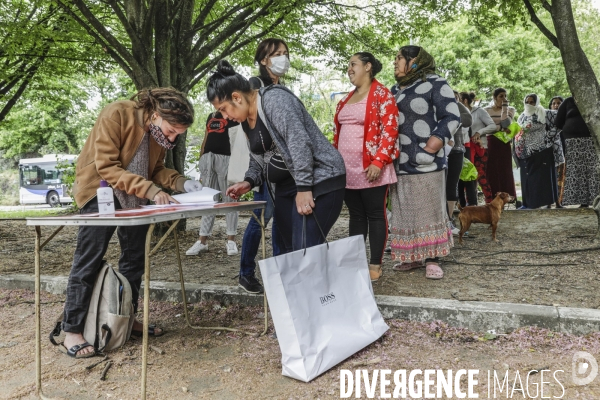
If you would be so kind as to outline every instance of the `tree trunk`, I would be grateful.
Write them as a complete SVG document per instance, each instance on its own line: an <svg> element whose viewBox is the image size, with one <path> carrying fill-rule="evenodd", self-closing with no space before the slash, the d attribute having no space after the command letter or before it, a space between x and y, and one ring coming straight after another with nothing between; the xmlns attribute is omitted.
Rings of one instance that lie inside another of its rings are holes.
<svg viewBox="0 0 600 400"><path fill-rule="evenodd" d="M591 133L597 155L600 159L600 86L591 65L580 44L577 33L572 10L571 0L553 0L551 8L551 14L560 50L566 73L568 83L579 110ZM594 210L597 214L599 223L597 235L600 239L600 193L594 202ZM600 179L600 169L596 172Z"/></svg>

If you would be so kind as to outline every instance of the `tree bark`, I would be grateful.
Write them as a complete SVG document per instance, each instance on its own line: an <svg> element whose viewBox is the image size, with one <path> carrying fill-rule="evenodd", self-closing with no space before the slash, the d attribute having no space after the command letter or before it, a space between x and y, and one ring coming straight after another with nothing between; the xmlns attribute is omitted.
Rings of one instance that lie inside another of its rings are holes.
<svg viewBox="0 0 600 400"><path fill-rule="evenodd" d="M551 7L551 14L567 78L568 83L579 110L591 133L597 156L600 157L600 85L590 63L581 46L577 32L572 10L571 0L553 0ZM600 238L600 193L594 202L594 209L597 214L599 223L598 232ZM600 169L596 172L600 179Z"/></svg>

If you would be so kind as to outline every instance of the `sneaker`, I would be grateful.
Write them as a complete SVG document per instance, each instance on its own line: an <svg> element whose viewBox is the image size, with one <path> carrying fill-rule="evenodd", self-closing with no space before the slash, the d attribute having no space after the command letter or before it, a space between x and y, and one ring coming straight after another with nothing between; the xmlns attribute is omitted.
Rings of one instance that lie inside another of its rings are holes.
<svg viewBox="0 0 600 400"><path fill-rule="evenodd" d="M206 244L202 244L199 240L195 242L193 246L189 248L186 252L186 255L197 255L202 252L207 252L208 250L208 245Z"/></svg>
<svg viewBox="0 0 600 400"><path fill-rule="evenodd" d="M238 253L238 249L236 244L234 241L228 240L227 245L227 254L230 256L239 254Z"/></svg>
<svg viewBox="0 0 600 400"><path fill-rule="evenodd" d="M246 291L246 292L254 294L258 294L263 293L263 287L259 281L258 281L254 275L244 276L240 274L239 281L239 285L237 285Z"/></svg>
<svg viewBox="0 0 600 400"><path fill-rule="evenodd" d="M391 247L389 246L385 248L384 251L386 253L391 253L392 251Z"/></svg>
<svg viewBox="0 0 600 400"><path fill-rule="evenodd" d="M458 236L460 233L460 229L456 228L457 227L452 227L452 231L451 229L453 235Z"/></svg>

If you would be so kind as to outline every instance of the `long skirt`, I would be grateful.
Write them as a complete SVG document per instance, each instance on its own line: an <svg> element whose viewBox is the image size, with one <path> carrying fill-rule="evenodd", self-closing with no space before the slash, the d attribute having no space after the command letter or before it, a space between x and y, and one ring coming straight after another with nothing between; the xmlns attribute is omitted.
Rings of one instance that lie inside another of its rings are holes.
<svg viewBox="0 0 600 400"><path fill-rule="evenodd" d="M492 196L495 197L498 192L505 192L514 197L516 196L516 192L512 167L512 156L510 143L504 143L494 136L488 135L488 159L486 171L487 179L491 188Z"/></svg>
<svg viewBox="0 0 600 400"><path fill-rule="evenodd" d="M390 192L392 205L391 238L392 259L405 263L448 255L453 244L451 225L446 211L445 186L445 171L437 171L432 173L408 175L398 175L398 183L390 185Z"/></svg>
<svg viewBox="0 0 600 400"><path fill-rule="evenodd" d="M483 148L477 144L472 144L472 150L474 154L473 159L474 159L473 163L477 169L478 175L477 179L485 198L485 202L488 203L493 200L492 190L489 183L486 173L488 160L488 150Z"/></svg>
<svg viewBox="0 0 600 400"><path fill-rule="evenodd" d="M600 180L598 174L598 165L600 162L594 148L591 136L584 138L576 138L566 139L566 174L563 203L565 205L592 204L594 199L600 192Z"/></svg>
<svg viewBox="0 0 600 400"><path fill-rule="evenodd" d="M554 163L554 156L552 147L533 154L527 158L519 161L522 190L523 204L526 208L537 208L550 205L556 202L558 198L558 192L556 170Z"/></svg>

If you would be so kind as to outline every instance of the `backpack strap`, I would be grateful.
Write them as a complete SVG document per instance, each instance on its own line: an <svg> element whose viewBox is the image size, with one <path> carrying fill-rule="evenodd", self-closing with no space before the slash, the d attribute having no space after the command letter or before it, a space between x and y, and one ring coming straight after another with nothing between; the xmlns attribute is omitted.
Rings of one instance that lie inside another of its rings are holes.
<svg viewBox="0 0 600 400"><path fill-rule="evenodd" d="M96 307L96 324L94 344L93 346L95 351L99 352L103 351L107 344L111 336L110 328L105 324L102 325L102 330L106 330L108 331L107 335L107 339L104 344L103 348L99 348L100 340L100 336L98 327L100 322L100 306L101 302L99 298ZM111 270L113 269L109 266L105 271L104 276L101 278L102 280L100 288L99 295L102 296L103 289L107 274L109 269ZM103 266L108 264L104 259L103 261Z"/></svg>
<svg viewBox="0 0 600 400"><path fill-rule="evenodd" d="M54 338L59 336L62 330L62 321L64 318L64 311L63 311L56 320L55 325L55 326L49 335L49 341L55 346L60 344L56 342Z"/></svg>

